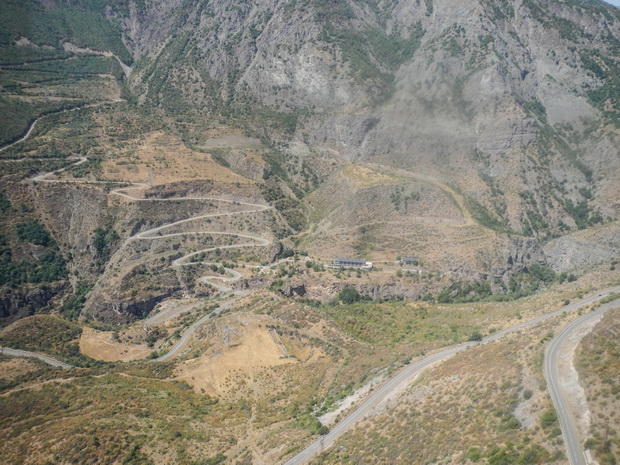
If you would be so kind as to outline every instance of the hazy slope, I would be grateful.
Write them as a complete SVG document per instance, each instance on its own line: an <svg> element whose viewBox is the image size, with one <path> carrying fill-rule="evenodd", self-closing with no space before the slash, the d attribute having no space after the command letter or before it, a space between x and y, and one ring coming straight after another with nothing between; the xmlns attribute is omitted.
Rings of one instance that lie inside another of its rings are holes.
<svg viewBox="0 0 620 465"><path fill-rule="evenodd" d="M527 235L547 235L588 226L618 215L616 187L620 170L615 143L618 116L617 97L618 10L599 1L544 2L534 1L432 1L368 2L319 0L302 3L278 1L252 2L232 6L227 2L152 2L125 22L139 64L131 85L143 103L153 103L176 113L224 114L280 139L287 138L307 143L315 154L335 153L352 160L372 160L435 175L454 184L489 209L492 217ZM299 145L291 145L290 154L300 153Z"/></svg>

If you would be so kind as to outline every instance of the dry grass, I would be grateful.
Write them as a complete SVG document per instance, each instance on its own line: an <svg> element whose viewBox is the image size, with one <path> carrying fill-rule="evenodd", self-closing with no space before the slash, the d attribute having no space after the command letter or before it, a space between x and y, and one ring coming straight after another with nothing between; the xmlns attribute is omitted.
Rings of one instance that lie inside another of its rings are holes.
<svg viewBox="0 0 620 465"><path fill-rule="evenodd" d="M620 327L620 309L615 309L607 313L590 334L583 339L576 355L576 359L580 382L586 393L589 409L591 413L591 422L588 443L593 452L594 459L603 465L610 465L616 463L620 460L620 439L618 435L620 428L620 380L618 376L620 372L620 345L619 341Z"/></svg>
<svg viewBox="0 0 620 465"><path fill-rule="evenodd" d="M79 354L78 342L82 329L76 324L52 315L35 315L18 320L5 328L0 333L0 345L20 349L46 353L73 363L83 361Z"/></svg>
<svg viewBox="0 0 620 465"><path fill-rule="evenodd" d="M488 271L505 265L501 252L507 245L506 238L498 238L495 233L473 222L462 198L450 188L435 181L398 174L381 173L365 166L349 165L307 197L311 222L315 223L302 245L314 256L329 258L348 256L377 260L394 260L396 256L416 256L433 269L476 269Z"/></svg>
<svg viewBox="0 0 620 465"><path fill-rule="evenodd" d="M44 463L47 459L53 463L93 463L108 464L119 463L124 460L128 463L150 463L146 455L160 455L159 463L179 463L188 464L200 457L208 457L228 448L231 433L242 435L243 425L248 415L239 405L220 403L208 397L195 395L187 384L145 377L119 374L94 376L85 374L67 383L46 384L45 389L27 389L1 398L0 435L3 446L0 459L3 463ZM142 460L128 462L136 452L140 453Z"/></svg>
<svg viewBox="0 0 620 465"><path fill-rule="evenodd" d="M216 324L208 326L198 335L199 339L208 341L210 347L198 358L186 361L179 365L176 372L177 376L192 385L196 391L214 395L245 398L254 396L262 397L273 392L278 380L271 378L270 368L297 363L293 358L283 358L283 352L274 340L268 327L274 321L264 317L254 317L242 314L236 314L219 320Z"/></svg>
<svg viewBox="0 0 620 465"><path fill-rule="evenodd" d="M147 357L153 350L145 344L125 344L113 340L112 333L110 332L99 331L89 327L85 327L82 332L79 345L80 352L94 359L105 361L127 361L143 359Z"/></svg>
<svg viewBox="0 0 620 465"><path fill-rule="evenodd" d="M560 443L550 431L542 430L537 418L551 405L538 369L543 346L540 339L549 328L542 327L533 331L497 343L468 350L430 370L397 398L392 398L390 402L344 437L328 452L316 459L313 463L330 464L347 464L371 462L375 464L397 464L468 463L477 456L487 460L500 453L513 460L504 463L519 463L518 458L528 453L538 458L522 463L563 463Z"/></svg>
<svg viewBox="0 0 620 465"><path fill-rule="evenodd" d="M250 180L215 162L210 154L191 150L177 137L165 132L155 132L146 135L139 141L131 144L129 148L106 160L103 165L103 174L105 178L134 182L144 182L148 179L154 185L199 179L208 179L217 183L232 184L237 183L242 184L253 183Z"/></svg>
<svg viewBox="0 0 620 465"><path fill-rule="evenodd" d="M0 457L4 463L40 463L50 459L53 463L116 463L138 454L143 463L186 464L222 453L233 463L276 463L311 439L312 419L357 387L382 374L389 374L422 350L431 350L466 338L473 330L499 329L560 306L568 291L555 290L513 303L438 306L398 303L370 304L313 308L266 291L255 292L223 315L210 321L199 330L186 357L176 365L136 362L75 372L23 372L15 391L0 398L0 440L9 445ZM392 405L342 442L343 448L321 459L326 463L354 463L365 458L373 463L430 463L439 459L455 463L475 445L483 456L491 454L494 444L504 449L504 441L512 441L517 454L538 445L548 450L547 463L559 447L551 429L541 430L538 418L550 405L542 383L539 365L546 335L565 320L561 319L503 342L470 350L438 367L403 394L405 403ZM280 359L280 348L269 338L268 325L276 328L293 359ZM120 339L126 342L130 329L121 330ZM214 404L208 393L217 393L219 402ZM526 390L534 392L530 400L523 397ZM49 376L62 376L56 382Z"/></svg>

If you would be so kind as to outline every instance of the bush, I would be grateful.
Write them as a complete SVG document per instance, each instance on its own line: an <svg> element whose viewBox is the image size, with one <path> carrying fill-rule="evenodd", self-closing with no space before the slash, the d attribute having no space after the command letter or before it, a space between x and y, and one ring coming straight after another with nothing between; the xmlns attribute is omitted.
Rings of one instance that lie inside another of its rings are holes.
<svg viewBox="0 0 620 465"><path fill-rule="evenodd" d="M192 465L217 465L224 462L227 458L228 457L221 453L218 453L217 455L210 458L192 462Z"/></svg>
<svg viewBox="0 0 620 465"><path fill-rule="evenodd" d="M469 447L466 452L465 455L467 459L473 462L478 462L481 458L482 457L481 450L477 447Z"/></svg>
<svg viewBox="0 0 620 465"><path fill-rule="evenodd" d="M47 247L53 243L53 240L49 234L42 225L35 221L32 221L28 223L23 223L18 225L17 233L20 240Z"/></svg>
<svg viewBox="0 0 620 465"><path fill-rule="evenodd" d="M109 259L113 248L120 238L114 229L108 226L104 229L100 228L96 228L93 232L93 242L98 258L98 263L100 266L106 263Z"/></svg>
<svg viewBox="0 0 620 465"><path fill-rule="evenodd" d="M542 414L540 421L540 423L543 429L546 429L557 424L558 419L555 410L548 410Z"/></svg>
<svg viewBox="0 0 620 465"><path fill-rule="evenodd" d="M69 298L65 303L62 308L61 313L67 318L71 320L75 320L79 317L87 296L91 289L87 282L83 281L79 281L76 288L74 295Z"/></svg>
<svg viewBox="0 0 620 465"><path fill-rule="evenodd" d="M337 296L338 300L346 304L352 304L364 300L368 300L368 298L362 295L353 287L345 287Z"/></svg>
<svg viewBox="0 0 620 465"><path fill-rule="evenodd" d="M310 414L305 414L298 419L295 423L296 425L305 429L309 431L314 435L324 435L329 432L329 428L322 424L314 415Z"/></svg>

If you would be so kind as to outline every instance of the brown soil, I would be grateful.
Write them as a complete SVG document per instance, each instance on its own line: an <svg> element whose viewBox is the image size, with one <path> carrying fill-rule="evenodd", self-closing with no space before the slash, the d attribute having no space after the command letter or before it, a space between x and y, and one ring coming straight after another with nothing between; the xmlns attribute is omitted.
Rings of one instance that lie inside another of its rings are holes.
<svg viewBox="0 0 620 465"><path fill-rule="evenodd" d="M109 179L117 179L132 182L143 182L148 181L153 185L157 185L180 181L185 181L195 179L209 179L217 182L246 184L250 181L214 161L209 153L196 152L186 147L180 139L172 135L158 132L147 135L137 149L122 153L116 158L105 161L103 165L103 176Z"/></svg>
<svg viewBox="0 0 620 465"><path fill-rule="evenodd" d="M230 321L221 332L228 331L228 345L225 340L226 334L220 334L217 341L215 337L210 341L215 343L208 352L198 358L184 362L176 369L178 378L187 381L195 390L213 395L225 395L237 389L239 384L252 383L252 388L255 393L260 395L262 389L260 383L253 383L255 376L263 372L270 367L297 363L293 358L283 358L282 349L275 342L266 326L269 322L262 318L241 316L235 321Z"/></svg>
<svg viewBox="0 0 620 465"><path fill-rule="evenodd" d="M85 327L80 340L80 351L84 354L95 359L105 361L131 361L146 358L153 350L144 345L126 344L112 340L112 333L100 331L91 328Z"/></svg>

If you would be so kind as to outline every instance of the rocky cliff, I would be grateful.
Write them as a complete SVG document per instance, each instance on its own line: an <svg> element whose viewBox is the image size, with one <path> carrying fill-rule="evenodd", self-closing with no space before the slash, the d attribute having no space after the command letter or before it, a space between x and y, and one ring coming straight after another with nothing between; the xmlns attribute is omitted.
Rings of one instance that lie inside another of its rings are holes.
<svg viewBox="0 0 620 465"><path fill-rule="evenodd" d="M127 41L139 63L129 85L143 104L155 104L175 114L223 115L243 120L260 133L306 143L314 154L333 153L350 160L380 162L429 174L455 184L499 222L528 236L545 237L596 224L620 214L612 187L620 182L615 129L619 111L615 96L620 16L616 8L599 1L543 2L535 0L459 1L444 0L376 2L314 0L302 3L281 1L230 3L222 0L210 2L151 2L125 18ZM290 147L289 156L299 155Z"/></svg>

